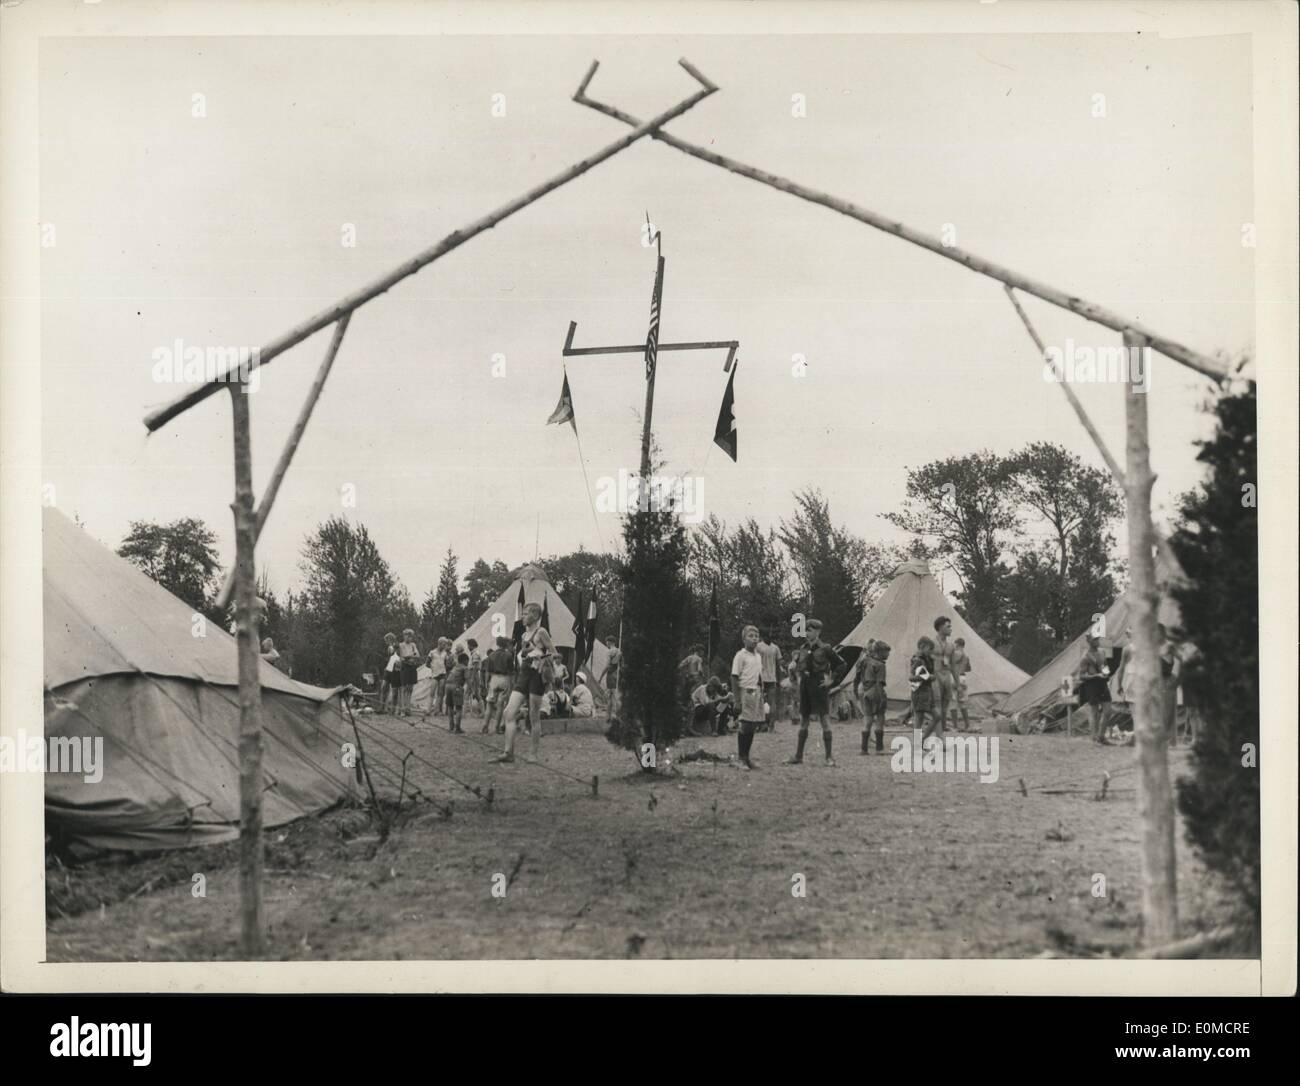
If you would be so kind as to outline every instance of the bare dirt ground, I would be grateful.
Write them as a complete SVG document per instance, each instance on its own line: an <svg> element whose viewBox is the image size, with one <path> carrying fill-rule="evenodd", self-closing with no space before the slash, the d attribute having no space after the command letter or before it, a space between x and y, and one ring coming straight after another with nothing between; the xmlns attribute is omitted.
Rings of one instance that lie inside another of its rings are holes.
<svg viewBox="0 0 1300 1086"><path fill-rule="evenodd" d="M379 716L369 757L392 768L398 757L379 748L412 749L407 780L453 813L407 799L395 830L382 845L363 811L342 809L269 832L265 892L272 958L289 960L612 958L794 958L1126 956L1140 938L1140 869L1135 750L1055 736L999 736L999 781L983 784L975 774L892 773L887 734L885 755L859 756L857 723L835 724L837 768L824 767L815 727L803 766L779 764L794 748L795 730L786 722L755 740L756 772L681 757L695 750L732 755L735 738L687 739L673 753L677 775L640 780L631 757L595 733L547 736L540 765L491 766L495 745L467 718L468 736L452 736L437 719L416 727ZM52 961L138 961L238 959L238 853L229 844L120 864L47 869L47 958ZM1226 900L1186 846L1178 829L1181 926L1188 935L1221 923ZM493 799L490 804L415 758L424 758ZM191 894L193 873L206 877L206 898ZM1186 751L1170 754L1175 776L1186 770ZM1096 798L1105 771L1113 775L1105 800ZM793 896L798 874L804 876L806 897ZM1097 875L1105 877L1105 897L1094 896Z"/></svg>

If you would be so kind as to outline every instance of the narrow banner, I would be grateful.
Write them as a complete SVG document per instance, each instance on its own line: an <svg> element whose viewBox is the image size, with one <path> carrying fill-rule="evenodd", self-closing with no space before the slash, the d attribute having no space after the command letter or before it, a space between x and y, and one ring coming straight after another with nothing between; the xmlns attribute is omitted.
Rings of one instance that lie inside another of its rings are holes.
<svg viewBox="0 0 1300 1086"><path fill-rule="evenodd" d="M665 261L661 254L657 261L657 267L651 302L649 331L647 336L645 353L646 381L652 380L656 368L663 280Z"/></svg>
<svg viewBox="0 0 1300 1086"><path fill-rule="evenodd" d="M734 382L738 363L738 359L732 369L725 391L715 430L714 443L730 456L733 461L737 461L738 438L734 407Z"/></svg>

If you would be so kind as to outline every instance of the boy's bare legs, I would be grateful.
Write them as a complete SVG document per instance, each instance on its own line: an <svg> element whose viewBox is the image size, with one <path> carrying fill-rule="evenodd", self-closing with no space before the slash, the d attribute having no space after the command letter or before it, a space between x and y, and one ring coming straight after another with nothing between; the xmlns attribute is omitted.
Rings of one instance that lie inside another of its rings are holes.
<svg viewBox="0 0 1300 1086"><path fill-rule="evenodd" d="M529 715L531 730L531 757L535 761L540 760L540 740L541 736L540 717L542 697L538 695L529 694Z"/></svg>
<svg viewBox="0 0 1300 1086"><path fill-rule="evenodd" d="M516 722L518 711L523 702L525 695L517 690L512 690L505 709L506 729L506 744L504 753L495 761L505 763L514 762L514 750L517 727Z"/></svg>

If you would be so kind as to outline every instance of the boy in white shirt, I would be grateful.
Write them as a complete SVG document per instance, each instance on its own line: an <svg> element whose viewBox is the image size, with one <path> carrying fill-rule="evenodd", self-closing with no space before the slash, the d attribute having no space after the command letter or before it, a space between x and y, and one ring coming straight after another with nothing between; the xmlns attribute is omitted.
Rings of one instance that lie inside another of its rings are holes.
<svg viewBox="0 0 1300 1086"><path fill-rule="evenodd" d="M759 631L755 625L746 625L742 632L743 647L735 654L731 671L731 681L734 700L739 709L739 727L737 735L739 765L746 771L757 768L749 758L755 731L765 723L762 674L763 662L757 650Z"/></svg>

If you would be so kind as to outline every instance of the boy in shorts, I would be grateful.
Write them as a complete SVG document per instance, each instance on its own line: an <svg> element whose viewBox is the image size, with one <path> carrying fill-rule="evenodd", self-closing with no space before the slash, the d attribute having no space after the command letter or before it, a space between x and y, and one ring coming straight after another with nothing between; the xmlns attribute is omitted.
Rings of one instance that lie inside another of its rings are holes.
<svg viewBox="0 0 1300 1086"><path fill-rule="evenodd" d="M765 724L761 730L772 731L774 717L778 716L778 701L779 693L778 678L781 669L782 657L780 648L772 642L771 631L765 630L757 646L757 650L763 662L762 679L765 703L767 707Z"/></svg>
<svg viewBox="0 0 1300 1086"><path fill-rule="evenodd" d="M496 647L487 657L485 664L488 676L485 715L482 733L488 735L495 715L495 730L497 734L505 734L504 713L511 689L511 675L514 658L510 640L503 636L496 638Z"/></svg>
<svg viewBox="0 0 1300 1086"><path fill-rule="evenodd" d="M914 729L923 729L922 742L931 735L936 726L933 710L935 676L934 643L930 638L923 636L918 640L916 653L912 656L909 665L909 685L911 692L911 704Z"/></svg>
<svg viewBox="0 0 1300 1086"><path fill-rule="evenodd" d="M739 727L737 735L737 754L739 767L747 772L756 768L750 757L754 734L765 721L763 700L762 659L757 650L759 632L756 626L746 625L742 632L743 647L734 655L731 673L731 685L734 702L739 706Z"/></svg>
<svg viewBox="0 0 1300 1086"><path fill-rule="evenodd" d="M869 754L869 743L873 722L876 726L875 751L879 753L883 752L883 734L887 702L886 689L886 663L891 648L885 641L873 640L866 654L866 659L859 673L860 695L864 713L861 755Z"/></svg>
<svg viewBox="0 0 1300 1086"><path fill-rule="evenodd" d="M816 619L809 619L806 624L807 635L800 665L800 725L795 756L787 760L786 765L801 765L811 717L816 716L821 727L827 767L836 765L832 756L832 735L829 723L829 693L835 669L844 667L844 662L830 645L821 641L822 623Z"/></svg>
<svg viewBox="0 0 1300 1086"><path fill-rule="evenodd" d="M469 656L463 650L456 658L455 663L446 677L445 692L446 705L449 722L449 731L454 734L464 734L461 726L462 714L467 689Z"/></svg>

